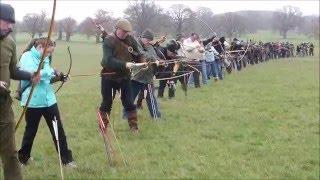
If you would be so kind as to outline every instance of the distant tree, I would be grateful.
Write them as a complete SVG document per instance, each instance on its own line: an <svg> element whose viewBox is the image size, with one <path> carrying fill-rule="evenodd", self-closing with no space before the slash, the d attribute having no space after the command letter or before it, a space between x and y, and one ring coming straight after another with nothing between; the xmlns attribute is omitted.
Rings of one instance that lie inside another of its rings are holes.
<svg viewBox="0 0 320 180"><path fill-rule="evenodd" d="M43 32L47 31L48 21L47 16L45 11L43 11L39 14L35 13L29 13L24 16L23 19L21 26L23 32L26 32L31 35L32 38L34 38L36 33L38 33L39 36L42 36Z"/></svg>
<svg viewBox="0 0 320 180"><path fill-rule="evenodd" d="M165 35L170 34L175 31L175 28L173 26L173 21L168 12L166 13L162 13L155 17L154 19L149 26L149 27L155 34L159 34L159 36L161 36Z"/></svg>
<svg viewBox="0 0 320 180"><path fill-rule="evenodd" d="M96 11L94 19L94 22L102 25L105 29L108 32L112 30L114 26L115 22L116 21L112 18L111 13L108 12L104 10L100 9ZM95 31L96 43L99 43L100 41L100 39L101 33L99 29L95 28Z"/></svg>
<svg viewBox="0 0 320 180"><path fill-rule="evenodd" d="M176 32L177 34L181 34L183 31L187 23L188 22L189 22L192 12L192 10L187 6L183 4L175 4L170 7L170 16L172 17L174 24L176 27Z"/></svg>
<svg viewBox="0 0 320 180"><path fill-rule="evenodd" d="M197 21L196 19L195 22L196 32L205 36L209 36L213 33L209 28L210 26L210 28L214 29L216 27L213 27L214 22L213 21L213 15L214 15L211 9L207 7L199 7L196 11L195 13ZM208 25L209 27L207 27Z"/></svg>
<svg viewBox="0 0 320 180"><path fill-rule="evenodd" d="M125 13L125 17L132 23L134 28L137 32L139 34L141 34L145 29L149 28L152 29L150 27L152 23L156 18L157 16L161 15L162 11L162 10L159 6L155 5L154 1L146 0L137 0L130 4L124 12Z"/></svg>
<svg viewBox="0 0 320 180"><path fill-rule="evenodd" d="M319 37L319 16L304 16L306 17L302 17L302 20L298 27L298 32L306 35L315 37Z"/></svg>
<svg viewBox="0 0 320 180"><path fill-rule="evenodd" d="M232 37L237 37L244 33L246 28L245 27L245 22L244 18L240 15L233 12L229 12L231 13L225 13L223 17L220 22L220 26L222 27L222 30L229 39L234 38Z"/></svg>
<svg viewBox="0 0 320 180"><path fill-rule="evenodd" d="M66 17L68 18L63 18L65 19L61 20L61 24L62 28L66 35L66 41L69 42L71 37L72 36L77 24L76 20L70 17Z"/></svg>
<svg viewBox="0 0 320 180"><path fill-rule="evenodd" d="M23 18L22 24L23 30L21 31L26 32L32 37L33 39L37 31L37 28L39 20L39 16L37 14L33 13L28 13L30 14L26 14Z"/></svg>
<svg viewBox="0 0 320 180"><path fill-rule="evenodd" d="M58 20L60 21L57 21L56 25L57 25L56 29L58 34L58 36L57 40L62 40L63 34L63 27L62 20Z"/></svg>
<svg viewBox="0 0 320 180"><path fill-rule="evenodd" d="M37 16L39 16L38 25L37 34L38 32L39 37L41 37L45 31L46 32L48 29L48 22L49 24L47 17L47 15L45 11L41 11L41 13Z"/></svg>
<svg viewBox="0 0 320 180"><path fill-rule="evenodd" d="M86 19L79 24L78 29L79 27L79 32L86 35L88 40L89 39L91 35L92 36L96 34L96 28L93 22L95 21L90 17L87 17Z"/></svg>
<svg viewBox="0 0 320 180"><path fill-rule="evenodd" d="M296 28L301 22L302 18L302 13L298 7L288 6L284 6L283 8L275 12L274 11L273 22L274 28L279 31L281 36L285 39L287 38L287 32L292 29Z"/></svg>

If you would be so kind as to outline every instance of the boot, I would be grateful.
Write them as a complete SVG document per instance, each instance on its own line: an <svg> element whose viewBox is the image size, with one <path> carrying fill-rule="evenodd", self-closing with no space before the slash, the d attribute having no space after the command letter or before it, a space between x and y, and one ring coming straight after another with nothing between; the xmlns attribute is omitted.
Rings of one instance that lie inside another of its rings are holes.
<svg viewBox="0 0 320 180"><path fill-rule="evenodd" d="M110 118L109 118L110 116L110 112L99 111L99 113L104 123L106 130L110 122Z"/></svg>
<svg viewBox="0 0 320 180"><path fill-rule="evenodd" d="M138 122L137 117L137 113L134 109L134 111L131 111L127 112L128 118L128 122L130 130L132 133L137 133L138 131L138 127L137 120Z"/></svg>

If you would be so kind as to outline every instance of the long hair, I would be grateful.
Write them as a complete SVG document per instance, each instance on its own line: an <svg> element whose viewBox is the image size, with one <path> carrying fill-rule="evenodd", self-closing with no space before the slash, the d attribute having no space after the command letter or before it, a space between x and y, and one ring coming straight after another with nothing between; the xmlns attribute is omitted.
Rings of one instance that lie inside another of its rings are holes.
<svg viewBox="0 0 320 180"><path fill-rule="evenodd" d="M22 54L31 50L32 47L38 47L40 45L44 46L46 42L47 38L46 37L42 37L40 38L35 38L30 41L27 45L23 51L23 53ZM50 46L54 46L56 45L55 41L50 40L48 45ZM51 55L47 58L49 58L49 62L51 65L52 61L52 55ZM21 55L20 58L18 59L21 59Z"/></svg>

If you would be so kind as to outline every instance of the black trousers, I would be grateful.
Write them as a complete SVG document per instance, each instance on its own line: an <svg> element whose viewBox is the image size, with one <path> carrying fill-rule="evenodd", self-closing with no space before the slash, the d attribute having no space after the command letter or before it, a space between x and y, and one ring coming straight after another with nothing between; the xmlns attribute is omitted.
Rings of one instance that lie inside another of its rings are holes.
<svg viewBox="0 0 320 180"><path fill-rule="evenodd" d="M167 85L168 85L168 96L169 98L173 98L175 95L175 89L174 84L175 86L174 80L173 82L174 79L170 80L160 80L159 82L158 97L161 98L164 96L164 92Z"/></svg>
<svg viewBox="0 0 320 180"><path fill-rule="evenodd" d="M61 122L60 116L57 104L53 105L49 107L39 108L27 108L25 117L26 119L26 125L21 148L18 152L20 162L25 163L27 162L30 157L30 155L34 139L36 135L41 117L44 116L45 119L48 126L55 145L57 151L57 145L56 143L53 125L54 116L57 120L59 140L61 158L63 164L66 164L72 161L73 161L72 153L68 148L68 147L65 134L62 123Z"/></svg>
<svg viewBox="0 0 320 180"><path fill-rule="evenodd" d="M134 104L131 80L121 79L123 80L112 80L104 78L102 78L101 81L101 86L102 102L99 109L101 111L110 113L111 111L113 100L113 92L116 88L121 90L121 98L122 104L126 112L136 111L136 107Z"/></svg>

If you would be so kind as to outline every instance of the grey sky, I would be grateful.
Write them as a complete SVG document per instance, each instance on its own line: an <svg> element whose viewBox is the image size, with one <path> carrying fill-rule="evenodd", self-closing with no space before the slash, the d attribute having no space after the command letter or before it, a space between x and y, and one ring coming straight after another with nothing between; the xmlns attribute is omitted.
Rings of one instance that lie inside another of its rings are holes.
<svg viewBox="0 0 320 180"><path fill-rule="evenodd" d="M298 1L297 0L293 1L280 0L278 1L231 1L197 1L173 0L169 1L165 0L157 1L154 2L164 9L168 9L171 5L176 4L184 4L195 10L199 7L206 7L211 8L214 13L217 14L227 12L232 12L242 10L275 10L279 9L283 6L288 5L299 7L303 14L304 15L319 15L319 1L310 0ZM123 11L129 4L129 2L124 0L118 1L105 1L101 0L97 1L80 0L57 0L57 6L56 19L61 19L70 16L78 21L82 21L84 19L89 16L92 18L97 9L102 9L111 12L113 16L118 17L123 16ZM10 4L15 8L16 12L16 17L18 20L22 20L23 16L28 13L38 13L44 10L50 15L52 6L52 0L38 0L34 1L22 0L0 0L4 3Z"/></svg>

